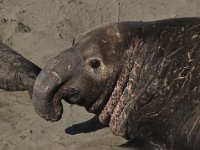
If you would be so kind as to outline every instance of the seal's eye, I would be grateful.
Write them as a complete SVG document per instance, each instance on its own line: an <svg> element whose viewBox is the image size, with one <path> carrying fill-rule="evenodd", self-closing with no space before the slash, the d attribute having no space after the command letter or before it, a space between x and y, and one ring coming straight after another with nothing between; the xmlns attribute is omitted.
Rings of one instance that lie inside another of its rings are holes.
<svg viewBox="0 0 200 150"><path fill-rule="evenodd" d="M91 67L95 69L99 68L101 63L100 62L99 60L95 59L93 61L92 59L89 63Z"/></svg>

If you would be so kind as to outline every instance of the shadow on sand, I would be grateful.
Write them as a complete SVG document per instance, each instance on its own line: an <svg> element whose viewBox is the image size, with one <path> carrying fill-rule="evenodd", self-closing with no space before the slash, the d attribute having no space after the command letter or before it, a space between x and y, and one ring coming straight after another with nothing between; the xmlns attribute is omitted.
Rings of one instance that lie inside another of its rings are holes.
<svg viewBox="0 0 200 150"><path fill-rule="evenodd" d="M95 116L91 119L81 123L75 124L65 129L65 133L72 135L80 134L81 133L88 133L96 131L103 128L108 127L107 125L104 125L100 123L97 116Z"/></svg>

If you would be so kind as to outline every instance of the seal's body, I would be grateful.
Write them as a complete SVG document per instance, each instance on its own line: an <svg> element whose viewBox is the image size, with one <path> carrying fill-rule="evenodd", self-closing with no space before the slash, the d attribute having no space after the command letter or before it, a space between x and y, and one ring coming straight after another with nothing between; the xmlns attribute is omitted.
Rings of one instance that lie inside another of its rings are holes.
<svg viewBox="0 0 200 150"><path fill-rule="evenodd" d="M47 120L56 121L60 119L62 114L62 108L61 99L64 98L67 102L84 106L88 111L98 115L101 122L109 125L115 135L119 135L127 139L131 140L138 137L151 143L158 143L164 147L172 149L185 149L196 150L200 148L200 46L200 18L183 18L149 22L122 22L110 24L100 27L81 35L71 48L64 51L49 62L39 75L35 83L33 94L33 101L36 111L39 115Z"/></svg>
<svg viewBox="0 0 200 150"><path fill-rule="evenodd" d="M115 134L120 135L128 139L132 139L137 136L147 138L161 142L167 143L168 147L176 149L200 149L200 143L200 88L200 23L199 19L190 20L184 19L178 20L173 20L160 21L144 25L139 33L144 33L137 37L136 44L141 46L132 51L132 56L128 55L131 60L126 60L122 70L121 75L109 100L100 115L100 121L104 123L108 123ZM124 75L126 75L126 79L124 79Z"/></svg>
<svg viewBox="0 0 200 150"><path fill-rule="evenodd" d="M2 89L10 91L17 91L28 90L31 97L32 94L32 91L35 80L40 71L40 68L28 60L18 53L2 43L0 43L0 89Z"/></svg>

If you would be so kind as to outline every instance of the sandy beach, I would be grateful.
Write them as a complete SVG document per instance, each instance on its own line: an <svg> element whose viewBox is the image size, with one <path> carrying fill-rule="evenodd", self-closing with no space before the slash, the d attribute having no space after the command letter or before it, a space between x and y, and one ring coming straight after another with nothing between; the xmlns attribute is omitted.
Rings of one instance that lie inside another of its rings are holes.
<svg viewBox="0 0 200 150"><path fill-rule="evenodd" d="M154 0L104 0L42 0L0 0L0 42L9 46L37 65L43 67L50 59L71 46L74 37L83 32L100 25L111 22L130 20L137 21L145 21L179 17L200 16L200 0L170 0L166 1ZM81 125L79 124L95 117L84 110L86 109L76 106L72 106L68 104L64 103L64 111L63 118L58 122L52 123L46 121L38 116L35 112L30 98L27 91L21 92L7 92L0 89L0 150L80 150L117 150L126 149L119 146L127 142L126 140L120 137L114 136L109 128L103 128L96 131L85 133L83 132L85 128L91 128L95 125Z"/></svg>

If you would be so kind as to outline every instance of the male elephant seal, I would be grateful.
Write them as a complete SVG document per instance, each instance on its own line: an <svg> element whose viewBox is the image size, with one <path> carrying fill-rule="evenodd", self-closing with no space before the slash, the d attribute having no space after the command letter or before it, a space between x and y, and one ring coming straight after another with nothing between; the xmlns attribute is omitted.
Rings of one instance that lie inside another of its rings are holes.
<svg viewBox="0 0 200 150"><path fill-rule="evenodd" d="M200 150L200 18L180 18L149 22L119 22L99 27L81 35L71 48L64 51L47 64L45 68L40 73L34 85L33 100L36 112L45 119L51 121L56 121L60 119L63 111L61 100L63 97L68 103L77 104L85 107L87 111L97 114L101 122L109 125L115 135L119 135L127 139L131 140L138 137L151 143L160 144L164 148L175 149Z"/></svg>
<svg viewBox="0 0 200 150"><path fill-rule="evenodd" d="M10 91L17 91L28 90L30 96L32 96L33 84L34 86L35 80L41 69L37 66L19 54L18 53L2 43L0 43L0 89L2 89Z"/></svg>

